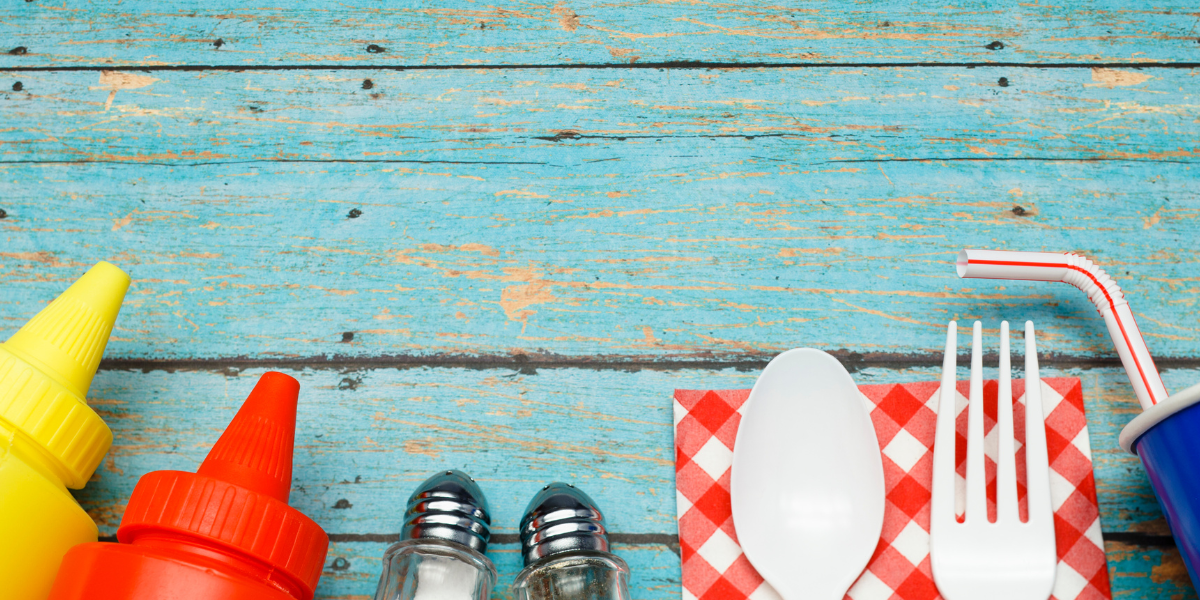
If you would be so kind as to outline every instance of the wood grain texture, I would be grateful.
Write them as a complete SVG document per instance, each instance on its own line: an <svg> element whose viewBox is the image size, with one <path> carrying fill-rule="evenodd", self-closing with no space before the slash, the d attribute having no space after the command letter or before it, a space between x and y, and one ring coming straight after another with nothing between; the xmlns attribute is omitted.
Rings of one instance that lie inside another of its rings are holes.
<svg viewBox="0 0 1200 600"><path fill-rule="evenodd" d="M480 370L415 368L366 370L314 369L286 372L300 379L302 388L291 504L317 520L336 540L321 588L324 599L368 593L378 576L381 551L399 530L403 504L412 487L433 472L451 466L475 475L489 497L498 536L511 541L525 504L541 485L552 480L573 481L604 506L611 528L620 539L643 539L621 551L634 567L636 598L664 598L678 595L679 565L670 548L676 533L671 398L674 388L745 388L752 385L757 373L733 370L615 371L540 368L535 374L503 369ZM195 470L262 370L240 372L102 370L92 387L91 402L114 429L115 444L96 476L77 497L100 524L104 536L114 533L129 494L140 475L156 469ZM1116 445L1117 432L1135 413L1123 372L1117 369L1054 369L1051 361L1042 375L1082 377L1105 534L1127 539L1170 539L1140 465ZM1114 573L1137 573L1147 569L1170 570L1170 551L1127 544L1112 555ZM865 369L854 374L858 384L937 380L937 368ZM1177 575L1153 583L1117 578L1113 582L1130 597L1155 598L1160 591L1187 589ZM518 566L514 548L507 540L492 551L508 582ZM1166 371L1166 385L1179 387L1200 378L1200 369Z"/></svg>
<svg viewBox="0 0 1200 600"><path fill-rule="evenodd" d="M202 5L177 1L136 0L115 5L104 3L11 2L0 10L0 41L25 51L0 55L0 66L307 65L381 65L626 64L687 61L792 63L986 62L999 61L1035 63L1200 61L1195 3L1178 0L1148 5L1118 0L1053 3L973 0L959 3L898 1L846 3L828 0L772 5L741 0L726 2L607 2L594 0L534 3L505 1L482 3L465 0L399 3L315 1L299 6L260 8L226 0Z"/></svg>
<svg viewBox="0 0 1200 600"><path fill-rule="evenodd" d="M1196 356L1195 220L1200 211L1193 164L1200 149L1200 108L1191 92L1195 71L1160 71L1134 86L1109 85L1093 71L871 69L852 73L767 70L629 74L617 80L581 72L378 73L379 101L361 89L361 78L300 73L171 73L138 89L93 89L104 75L89 73L36 74L24 94L9 94L11 125L3 134L3 281L24 286L4 299L4 330L12 331L89 263L108 258L130 269L136 281L109 358L223 359L237 356L318 357L466 356L500 361L520 354L535 360L758 360L798 344L935 363L942 323L951 318L1033 318L1044 325L1044 351L1088 358L1114 356L1105 329L1084 297L1066 286L957 280L949 263L963 246L1080 251L1097 259L1126 289L1157 357L1190 361ZM1003 72L1012 78L1007 89L994 84Z"/></svg>
<svg viewBox="0 0 1200 600"><path fill-rule="evenodd" d="M615 360L760 360L796 344L873 353L934 364L946 320L1031 318L1042 324L1044 350L1084 357L1114 357L1107 331L1084 295L1066 285L958 280L952 260L963 246L1082 251L1104 264L1126 290L1155 356L1189 361L1195 354L1197 312L1193 236L1200 207L1192 167L1175 165L904 163L873 172L804 172L764 165L761 178L690 176L640 189L621 175L570 176L540 185L478 167L448 166L404 172L393 167L355 165L168 168L22 165L0 168L12 191L2 205L10 215L0 223L4 252L4 331L13 331L96 260L109 259L130 270L135 280L107 357L128 359L257 357L404 356L463 356L508 360L517 355L547 361L609 355ZM642 198L611 198L625 190Z"/></svg>
<svg viewBox="0 0 1200 600"><path fill-rule="evenodd" d="M1164 598L1179 599L1192 598L1196 596L1179 552L1173 548L1149 548L1120 543L1106 542L1106 553L1109 558L1110 577L1113 585L1114 598Z"/></svg>
<svg viewBox="0 0 1200 600"><path fill-rule="evenodd" d="M492 167L486 179L550 180L558 191L570 188L573 176L610 176L616 185L645 187L706 175L714 178L761 177L764 171L817 170L879 174L879 163L924 160L1003 162L1048 160L1141 162L1190 165L1200 160L1200 106L1195 91L1200 69L1060 69L943 67L939 68L757 69L570 71L550 69L413 72L382 71L110 72L0 73L0 104L7 118L0 134L2 162L89 162L173 165L302 161L384 163L412 168L425 163L469 163Z"/></svg>

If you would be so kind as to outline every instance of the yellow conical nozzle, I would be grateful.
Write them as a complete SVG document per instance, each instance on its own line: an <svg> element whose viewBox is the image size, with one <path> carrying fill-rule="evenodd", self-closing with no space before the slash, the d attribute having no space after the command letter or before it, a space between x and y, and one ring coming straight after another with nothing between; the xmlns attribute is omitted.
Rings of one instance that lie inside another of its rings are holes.
<svg viewBox="0 0 1200 600"><path fill-rule="evenodd" d="M111 443L111 432L96 413L86 405L85 396L96 371L130 281L122 270L106 262L99 262L0 347L0 426L10 425L40 445L61 463L59 470L67 487L82 487L98 465Z"/></svg>

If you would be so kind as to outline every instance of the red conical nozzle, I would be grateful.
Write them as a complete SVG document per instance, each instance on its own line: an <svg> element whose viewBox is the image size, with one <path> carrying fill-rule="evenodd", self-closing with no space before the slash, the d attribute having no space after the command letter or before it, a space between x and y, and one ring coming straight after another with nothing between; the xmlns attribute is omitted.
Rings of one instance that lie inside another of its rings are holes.
<svg viewBox="0 0 1200 600"><path fill-rule="evenodd" d="M231 483L287 503L291 486L293 452L299 384L296 379L277 371L264 374L199 468L197 474Z"/></svg>
<svg viewBox="0 0 1200 600"><path fill-rule="evenodd" d="M142 476L129 499L116 539L128 548L120 551L145 558L145 564L101 577L122 589L153 590L153 597L230 598L243 596L218 593L217 579L232 581L247 577L261 581L288 594L291 600L312 600L328 548L328 537L318 524L287 504L292 473L292 461L299 383L285 374L270 372L263 375L197 472L155 471ZM183 589L192 590L192 583L177 580L176 574L183 571L162 568L163 563L195 564L205 585L184 595ZM69 597L109 597L75 593ZM219 563L232 569L214 567Z"/></svg>

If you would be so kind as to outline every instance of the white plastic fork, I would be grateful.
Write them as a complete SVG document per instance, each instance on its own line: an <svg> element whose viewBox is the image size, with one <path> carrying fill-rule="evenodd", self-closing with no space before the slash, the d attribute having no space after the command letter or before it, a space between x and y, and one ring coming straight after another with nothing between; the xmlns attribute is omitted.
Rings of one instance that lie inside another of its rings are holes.
<svg viewBox="0 0 1200 600"><path fill-rule="evenodd" d="M1047 600L1055 582L1057 560L1042 403L1033 322L1025 322L1026 442L1028 522L1021 522L1017 500L1008 322L1002 322L999 361L997 493L996 522L988 522L984 454L981 322L974 322L968 418L965 519L960 523L956 517L955 488L955 431L957 323L949 322L935 436L931 509L931 567L936 586L945 600Z"/></svg>

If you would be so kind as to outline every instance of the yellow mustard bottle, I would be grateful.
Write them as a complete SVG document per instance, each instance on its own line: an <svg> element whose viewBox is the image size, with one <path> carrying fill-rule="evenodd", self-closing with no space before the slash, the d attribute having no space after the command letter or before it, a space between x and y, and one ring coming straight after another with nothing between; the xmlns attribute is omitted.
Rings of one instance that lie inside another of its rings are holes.
<svg viewBox="0 0 1200 600"><path fill-rule="evenodd" d="M87 405L85 399L131 279L110 263L100 262L0 346L0 597L11 600L44 600L48 595L64 555L74 545L97 541L97 525L68 492L68 488L83 488L112 444L112 433L98 414Z"/></svg>

